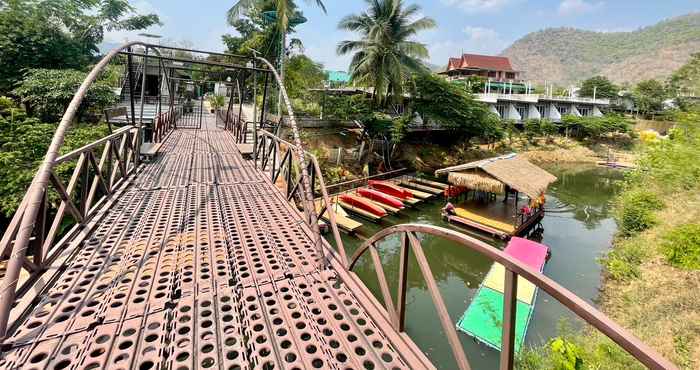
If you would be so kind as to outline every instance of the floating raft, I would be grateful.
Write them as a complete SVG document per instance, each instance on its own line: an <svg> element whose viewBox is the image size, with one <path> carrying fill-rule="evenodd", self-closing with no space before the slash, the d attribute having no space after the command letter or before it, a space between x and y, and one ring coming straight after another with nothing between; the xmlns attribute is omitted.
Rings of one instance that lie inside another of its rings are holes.
<svg viewBox="0 0 700 370"><path fill-rule="evenodd" d="M350 233L354 232L358 229L364 225L348 217L348 215L342 207L335 202L332 207L335 217L336 224L342 229ZM323 213L322 218L325 221L330 223L330 218L327 211ZM321 201L316 203L317 212L321 213L322 206Z"/></svg>
<svg viewBox="0 0 700 370"><path fill-rule="evenodd" d="M494 263L467 310L457 324L458 329L464 332L496 350L501 350L505 276L505 267L498 263ZM515 330L515 352L519 351L523 344L532 315L538 289L534 284L519 276L517 284L517 296ZM544 245L522 238L513 237L505 249L505 253L524 263L535 270L542 272L548 253L548 247Z"/></svg>
<svg viewBox="0 0 700 370"><path fill-rule="evenodd" d="M418 183L429 186L435 188L444 190L448 188L449 186L450 185L446 184L421 178L410 178L410 180L409 181Z"/></svg>
<svg viewBox="0 0 700 370"><path fill-rule="evenodd" d="M444 190L433 187L419 183L411 179L408 180L400 181L400 185L409 188L416 189L431 195L435 195L442 194Z"/></svg>
<svg viewBox="0 0 700 370"><path fill-rule="evenodd" d="M456 207L455 210L456 215L459 218L465 219L473 222L474 223L487 226L488 228L497 230L509 235L512 235L515 231L515 227L511 224L483 216L477 214L460 207ZM471 226L471 223L467 224ZM459 221L458 219L455 221Z"/></svg>

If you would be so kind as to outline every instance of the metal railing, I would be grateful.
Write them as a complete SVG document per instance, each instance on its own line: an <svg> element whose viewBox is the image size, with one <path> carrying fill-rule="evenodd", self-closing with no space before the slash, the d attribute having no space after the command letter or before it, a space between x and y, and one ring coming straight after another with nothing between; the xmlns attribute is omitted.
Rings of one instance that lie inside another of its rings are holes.
<svg viewBox="0 0 700 370"><path fill-rule="evenodd" d="M161 57L159 49L176 49L168 47L137 42L129 42L109 52L95 65L81 84L67 108L55 132L45 156L28 189L0 242L0 249L3 259L7 259L5 272L0 289L0 342L6 338L11 314L20 315L31 303L32 295L24 295L31 286L33 295L41 294L41 288L30 284L50 268L59 251L81 227L86 226L102 204L110 201L111 196L138 168L143 126L137 125L126 126L102 139L62 156L60 152L67 132L90 87L111 61L120 54L126 55L128 65L132 66L132 57L154 58L172 60L176 58ZM74 161L77 165L68 184L64 185L56 172L57 165ZM171 117L161 120L158 139L162 139L177 117ZM134 80L130 78L130 118L135 123ZM55 211L49 209L49 192L52 188L56 192L60 203ZM194 63L244 69L248 67L202 61L188 61ZM65 232L67 214L74 220L74 226L55 244L54 240ZM147 54L137 54L130 51L132 46L144 46ZM41 279L41 284L48 284L52 278ZM102 155L98 164L96 152L102 150ZM152 48L156 54L150 57L147 53ZM143 112L144 100L141 98L141 116ZM79 189L80 193L76 200L75 194Z"/></svg>
<svg viewBox="0 0 700 370"><path fill-rule="evenodd" d="M505 280L502 337L502 347L500 357L500 370L509 370L514 368L515 356L515 327L517 299L517 281L520 276L542 289L589 324L607 336L649 369L677 369L674 365L654 350L585 301L543 274L494 247L476 239L449 229L429 225L405 224L391 227L379 232L365 241L356 251L350 259L349 270L353 269L362 255L369 251L377 276L383 301L393 327L400 332L405 331L407 279L409 264L409 257L412 250L422 274L455 358L460 369L470 369L469 363L434 277L417 234L431 235L451 241L477 252L495 262L502 264L505 268ZM401 239L398 280L397 301L393 301L377 246L381 241L398 234Z"/></svg>
<svg viewBox="0 0 700 370"><path fill-rule="evenodd" d="M176 126L177 119L182 116L182 107L170 107L168 111L161 113L157 115L154 122L153 131L153 142L157 143L161 143L167 136Z"/></svg>
<svg viewBox="0 0 700 370"><path fill-rule="evenodd" d="M52 160L46 164L46 182L42 182L40 187L31 187L11 221L0 243L3 259L9 259L7 269L2 287L3 304L0 308L2 315L8 315L12 307L12 301L5 301L11 297L13 301L17 293L22 294L43 274L82 227L92 219L111 196L137 169L139 162L138 156L140 135L139 130L130 125L121 128L108 136ZM58 169L73 165L74 169L67 183L58 175ZM0 328L5 333L7 320ZM21 269L25 270L27 274L21 274ZM38 198L37 204L33 198Z"/></svg>

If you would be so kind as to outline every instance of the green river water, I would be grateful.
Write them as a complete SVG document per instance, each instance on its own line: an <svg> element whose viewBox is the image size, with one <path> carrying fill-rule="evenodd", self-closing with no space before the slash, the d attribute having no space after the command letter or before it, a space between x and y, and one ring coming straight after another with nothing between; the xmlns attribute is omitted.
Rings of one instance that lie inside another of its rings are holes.
<svg viewBox="0 0 700 370"><path fill-rule="evenodd" d="M600 167L575 166L571 167L546 167L559 179L547 192L546 215L542 222L544 229L542 242L551 248L552 256L543 273L594 305L597 297L601 280L601 268L597 260L610 246L617 226L611 216L611 202L623 177L621 172ZM419 235L432 270L448 309L452 322L457 323L493 263L478 254L443 239ZM408 275L406 332L438 368L445 369L457 368L424 281L413 258L412 262ZM368 237L388 226L405 223L425 223L465 231L442 220L439 212L445 201L440 198L384 219L378 224L362 221L365 225L359 230L360 238L343 234L344 244L349 256L360 245L362 236ZM582 325L571 312L541 290L537 298L535 309L526 339L526 345L536 345L556 336L560 325L564 321L575 327ZM465 333L457 332L473 369L498 369L498 352L478 343ZM384 271L395 296L398 272L399 237L382 242L379 247ZM377 298L381 296L374 270L368 252L354 269ZM494 247L503 248L503 242L489 241Z"/></svg>

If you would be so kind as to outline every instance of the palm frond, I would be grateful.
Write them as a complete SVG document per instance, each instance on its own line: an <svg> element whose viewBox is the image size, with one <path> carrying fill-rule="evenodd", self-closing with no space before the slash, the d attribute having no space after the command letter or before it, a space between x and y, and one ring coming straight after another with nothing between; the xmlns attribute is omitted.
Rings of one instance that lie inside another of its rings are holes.
<svg viewBox="0 0 700 370"><path fill-rule="evenodd" d="M256 0L238 0L227 12L227 20L229 24L232 24L242 16L246 15L248 11L253 8L256 3Z"/></svg>

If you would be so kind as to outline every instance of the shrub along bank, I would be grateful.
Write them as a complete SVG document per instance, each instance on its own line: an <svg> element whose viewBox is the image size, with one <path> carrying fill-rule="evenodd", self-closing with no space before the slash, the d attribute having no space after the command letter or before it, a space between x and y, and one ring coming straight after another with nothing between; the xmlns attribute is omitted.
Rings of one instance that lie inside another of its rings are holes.
<svg viewBox="0 0 700 370"><path fill-rule="evenodd" d="M676 117L679 124L668 139L651 144L645 148L638 162L639 168L628 175L625 189L617 200L616 215L619 231L610 254L600 259L607 273L601 293L600 306L605 313L683 369L700 369L700 257L700 128L700 111L680 114ZM579 334L566 333L542 347L524 351L520 357L519 367L525 369L640 369L645 368L606 337L591 328Z"/></svg>

